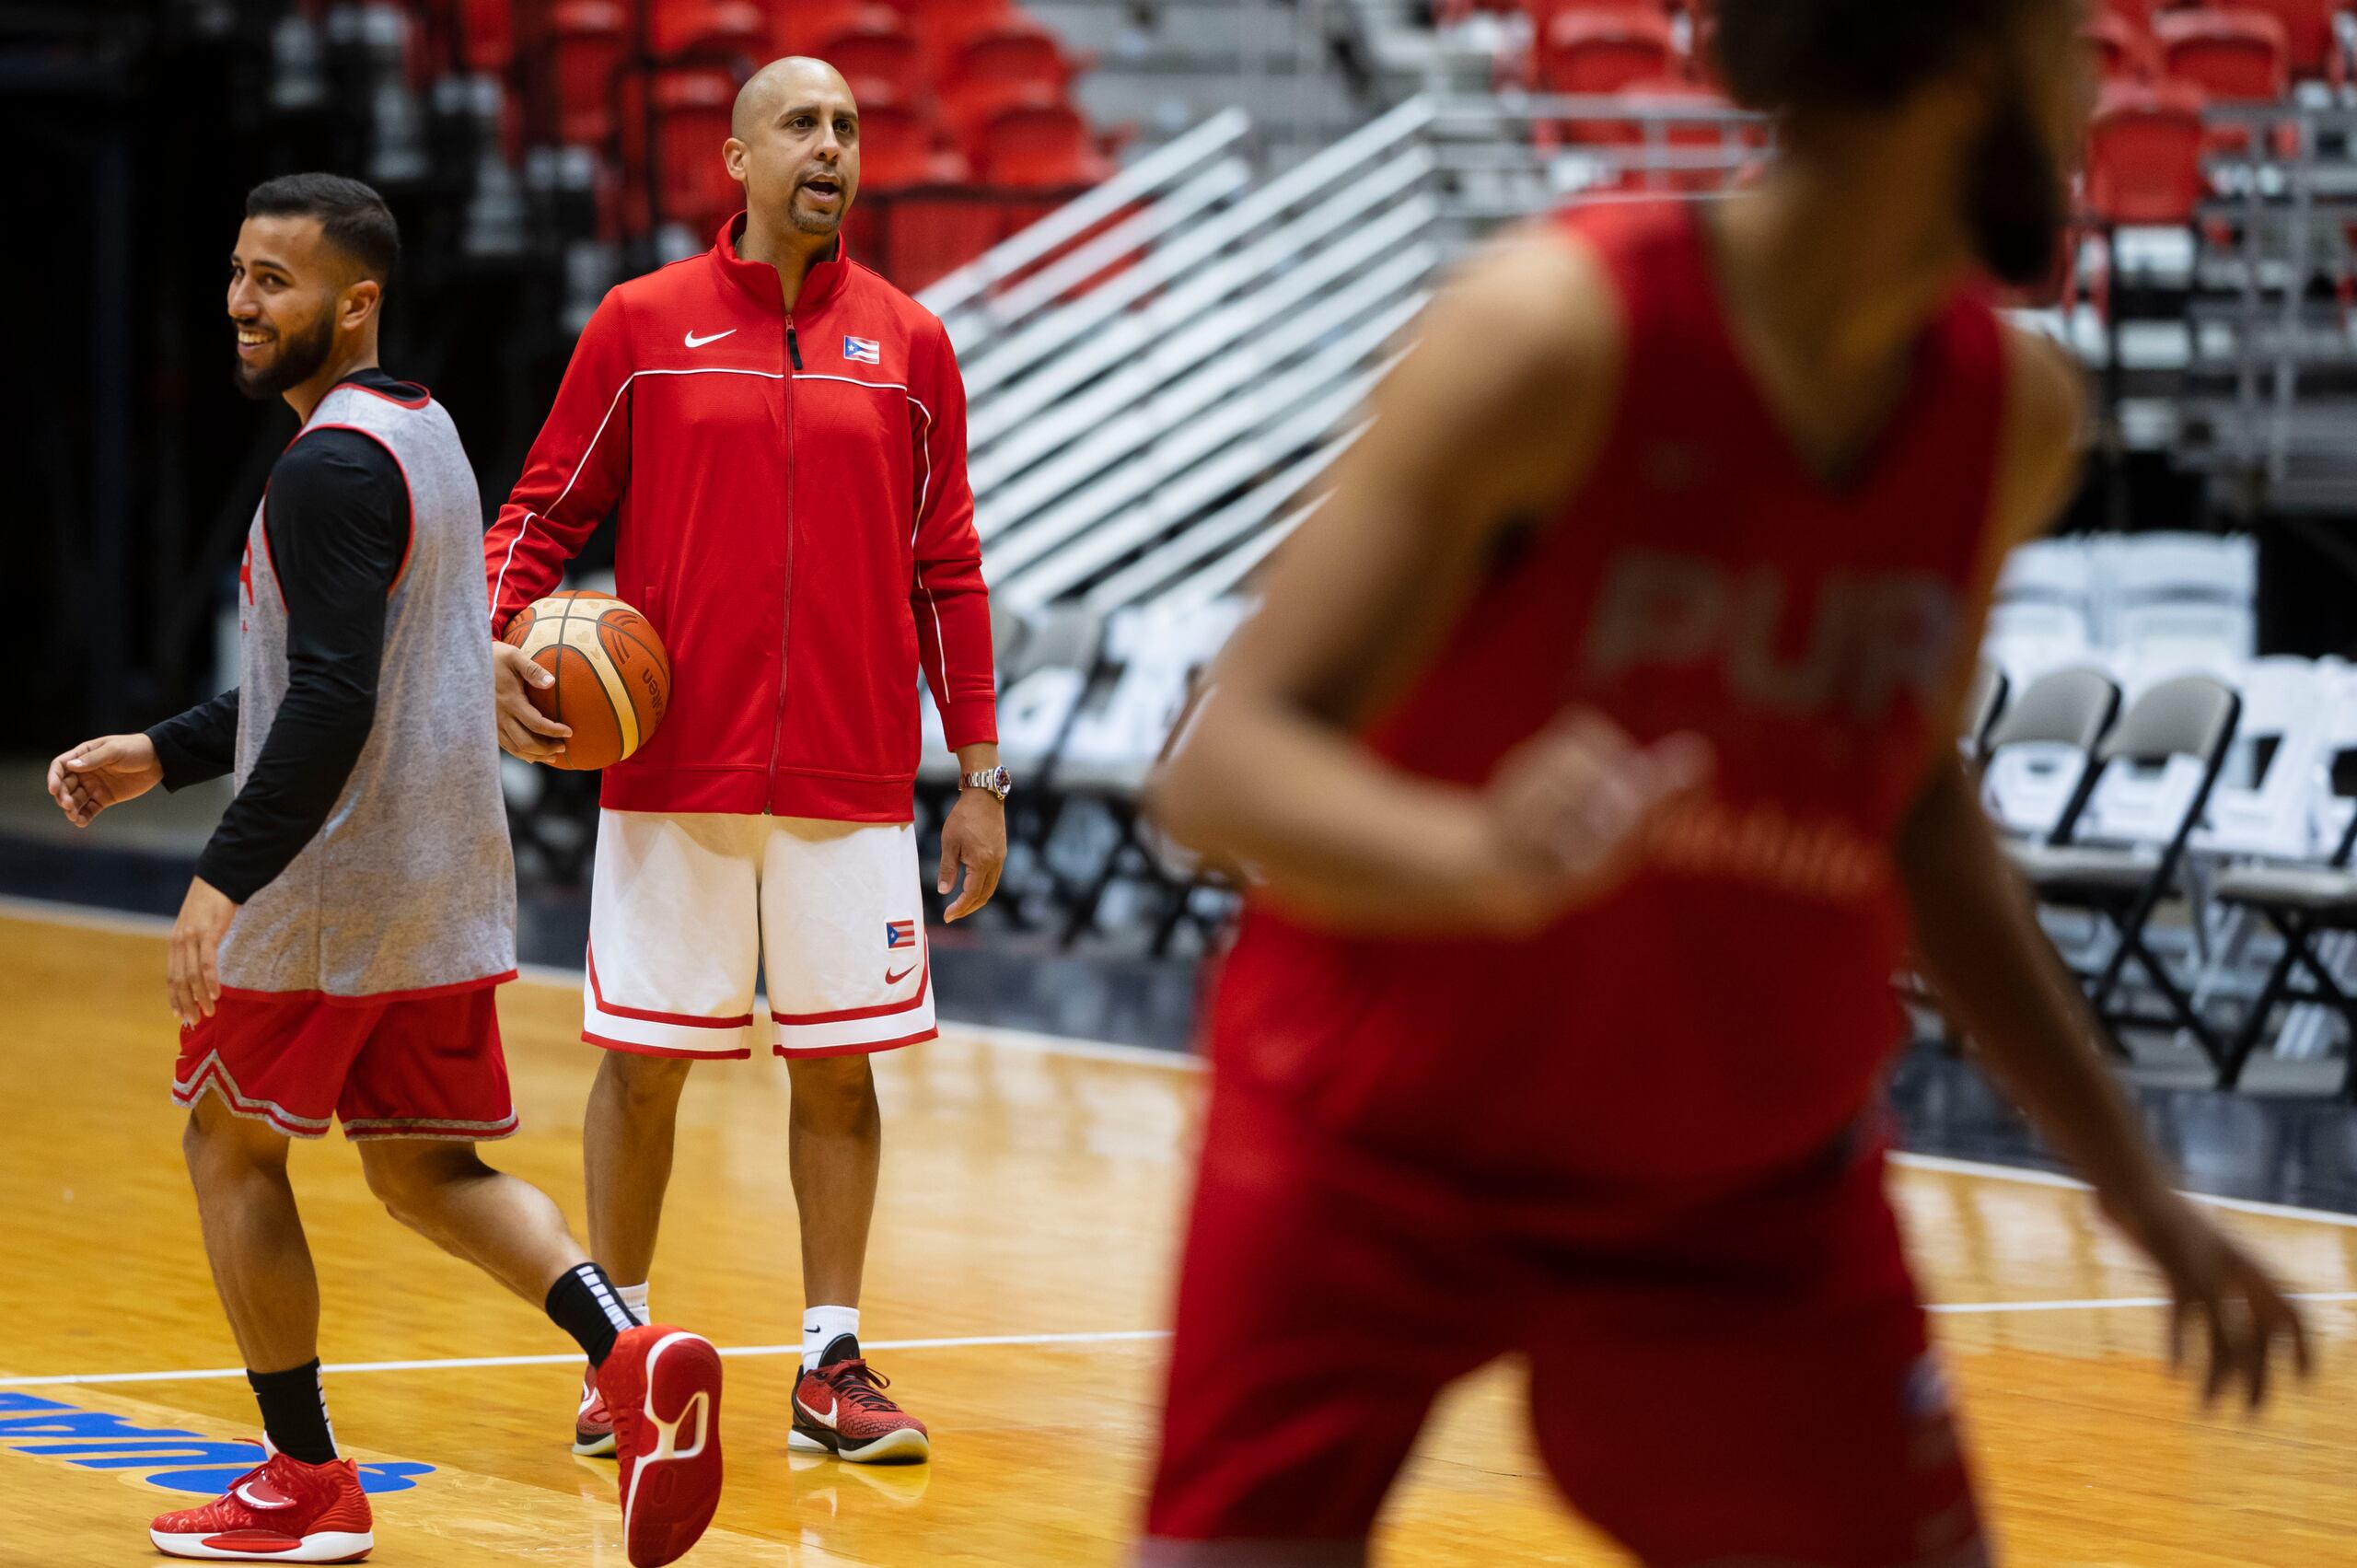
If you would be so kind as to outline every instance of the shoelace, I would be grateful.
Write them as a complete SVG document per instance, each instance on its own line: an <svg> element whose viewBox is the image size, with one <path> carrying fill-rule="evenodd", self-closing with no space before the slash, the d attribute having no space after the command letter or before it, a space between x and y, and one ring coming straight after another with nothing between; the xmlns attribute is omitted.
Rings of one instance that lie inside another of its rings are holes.
<svg viewBox="0 0 2357 1568"><path fill-rule="evenodd" d="M822 1369L820 1374L832 1386L842 1401L871 1411L890 1411L897 1408L880 1390L888 1386L889 1380L861 1359L845 1362Z"/></svg>

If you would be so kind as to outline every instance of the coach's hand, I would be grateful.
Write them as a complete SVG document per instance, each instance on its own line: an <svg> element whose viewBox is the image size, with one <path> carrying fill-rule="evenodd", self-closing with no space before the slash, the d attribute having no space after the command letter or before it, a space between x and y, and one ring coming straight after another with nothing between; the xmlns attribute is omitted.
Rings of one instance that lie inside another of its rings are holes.
<svg viewBox="0 0 2357 1568"><path fill-rule="evenodd" d="M1689 802L1705 787L1713 765L1708 743L1691 735L1674 736L1649 746L1638 746L1618 726L1592 712L1567 713L1505 757L1485 790L1474 885L1468 898L1478 919L1510 934L1535 930L1574 907L1607 893L1633 869L1656 818Z"/></svg>
<svg viewBox="0 0 2357 1568"><path fill-rule="evenodd" d="M106 807L132 799L156 786L162 779L162 768L152 742L145 734L111 735L88 740L52 760L47 773L47 789L75 827L87 827Z"/></svg>
<svg viewBox="0 0 2357 1568"><path fill-rule="evenodd" d="M168 990L172 1009L184 1027L191 1028L215 1012L221 990L216 950L241 906L200 877L193 879L168 940Z"/></svg>
<svg viewBox="0 0 2357 1568"><path fill-rule="evenodd" d="M530 762L549 762L565 754L563 741L570 737L570 727L542 714L531 703L525 685L546 689L556 679L512 644L493 640L497 726L500 744L505 751Z"/></svg>
<svg viewBox="0 0 2357 1568"><path fill-rule="evenodd" d="M943 919L952 923L981 908L992 898L1000 880L1006 854L1006 831L1004 803L988 791L964 787L944 825L937 889L946 897L957 884L959 866L964 866L964 888L946 911Z"/></svg>

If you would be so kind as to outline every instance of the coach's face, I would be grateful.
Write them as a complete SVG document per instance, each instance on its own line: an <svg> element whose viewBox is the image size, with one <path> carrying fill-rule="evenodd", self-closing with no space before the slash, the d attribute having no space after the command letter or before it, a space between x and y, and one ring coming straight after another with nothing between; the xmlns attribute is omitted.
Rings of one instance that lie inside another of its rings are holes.
<svg viewBox="0 0 2357 1568"><path fill-rule="evenodd" d="M231 260L226 306L236 333L236 385L250 398L263 401L309 379L328 361L340 323L356 329L373 307L378 285L355 277L350 261L324 239L318 218L308 216L262 216L245 219Z"/></svg>
<svg viewBox="0 0 2357 1568"><path fill-rule="evenodd" d="M804 234L830 237L838 231L856 194L859 176L859 118L856 101L842 76L822 61L791 58L772 64L749 85L723 154L731 174L745 186L749 209L779 215Z"/></svg>

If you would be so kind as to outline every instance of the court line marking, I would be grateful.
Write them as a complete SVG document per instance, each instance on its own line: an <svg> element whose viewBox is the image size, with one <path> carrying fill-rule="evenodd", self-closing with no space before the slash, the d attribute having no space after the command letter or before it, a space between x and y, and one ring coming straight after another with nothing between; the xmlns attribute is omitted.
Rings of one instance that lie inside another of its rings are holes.
<svg viewBox="0 0 2357 1568"><path fill-rule="evenodd" d="M1201 1073L1204 1063L1190 1053L1049 1034L1001 1026L970 1024L944 1019L950 1031L995 1046L1081 1059L1118 1062L1177 1072ZM106 910L63 901L0 895L0 915L121 934L154 935L168 933L173 923L170 918ZM1975 1177L2007 1183L2089 1191L2086 1182L2051 1171L1894 1150L1889 1162L1901 1168ZM2357 1230L2357 1214L2185 1191L2181 1195L2208 1208ZM518 981L577 992L583 983L583 971L555 966L520 965Z"/></svg>
<svg viewBox="0 0 2357 1568"><path fill-rule="evenodd" d="M1158 1342L1171 1337L1167 1330L1131 1330L1035 1334L992 1335L867 1341L862 1346L866 1352L1007 1347L1046 1348ZM342 1375L579 1365L582 1357L575 1353L327 1364L321 1373ZM2173 1303L2164 1296L1929 1304L1924 1310L1936 1316L1957 1316L2165 1308ZM247 1376L242 1367L122 1373L42 1375L21 1376L0 1375L0 1388L12 1388L238 1379ZM718 1353L726 1358L799 1356L803 1347L794 1344L719 1347ZM2357 1303L2357 1291L2293 1293L2289 1299L2312 1304Z"/></svg>
<svg viewBox="0 0 2357 1568"><path fill-rule="evenodd" d="M1051 1347L1155 1341L1170 1337L1167 1330L1130 1330L1016 1335L994 1335L864 1341L862 1351L1008 1347ZM560 1353L331 1364L321 1366L323 1375L491 1368L580 1364L580 1352ZM75 1374L25 1376L0 1376L0 1388L11 1388L206 1380L245 1377L244 1368L211 1368L135 1373ZM732 1359L801 1355L804 1347L797 1343L721 1347L717 1353Z"/></svg>

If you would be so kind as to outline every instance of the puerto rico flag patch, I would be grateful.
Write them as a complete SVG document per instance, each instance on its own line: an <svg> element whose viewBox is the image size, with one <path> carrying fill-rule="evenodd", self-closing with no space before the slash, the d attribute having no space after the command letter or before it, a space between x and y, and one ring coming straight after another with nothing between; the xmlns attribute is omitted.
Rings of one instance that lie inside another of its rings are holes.
<svg viewBox="0 0 2357 1568"><path fill-rule="evenodd" d="M888 951L909 947L915 945L915 923L913 920L894 921L887 923L887 946Z"/></svg>
<svg viewBox="0 0 2357 1568"><path fill-rule="evenodd" d="M880 366L880 341L847 335L843 338L843 357L847 363L863 364Z"/></svg>

